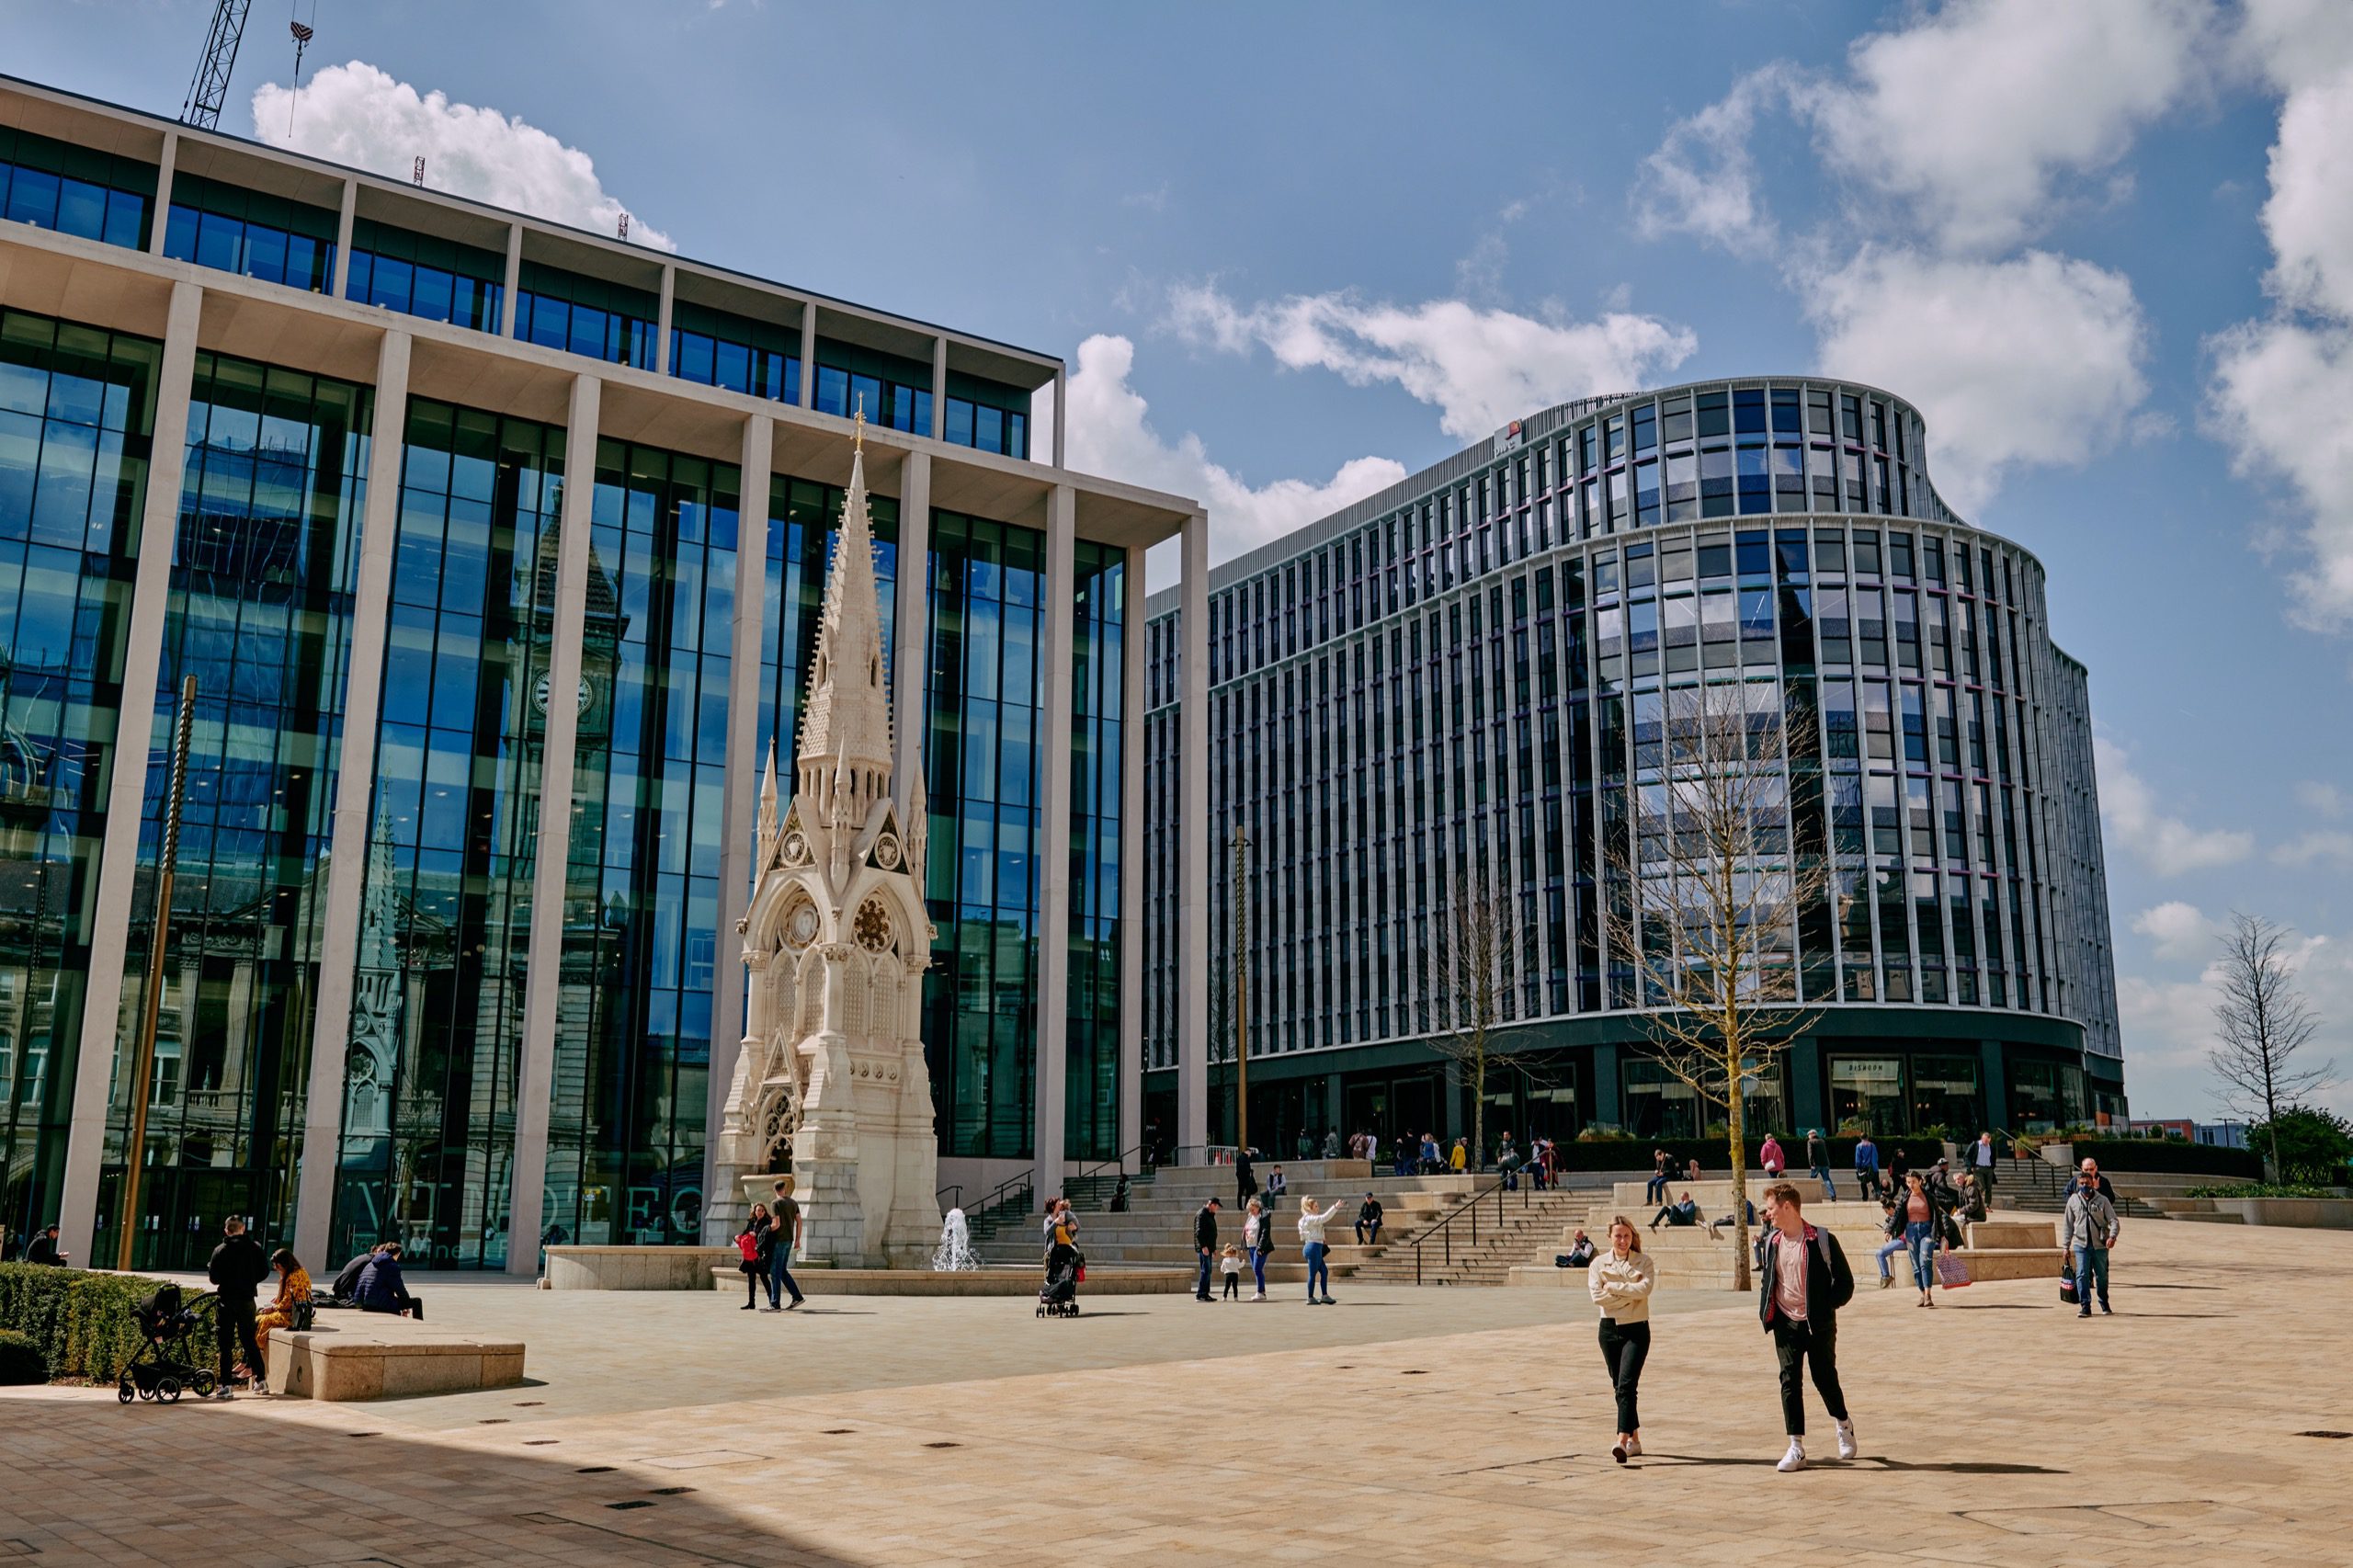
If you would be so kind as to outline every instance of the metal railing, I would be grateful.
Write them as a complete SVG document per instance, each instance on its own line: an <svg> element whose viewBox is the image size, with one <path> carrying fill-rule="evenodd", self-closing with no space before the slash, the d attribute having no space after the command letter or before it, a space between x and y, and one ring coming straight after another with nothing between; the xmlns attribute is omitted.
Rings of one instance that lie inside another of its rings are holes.
<svg viewBox="0 0 2353 1568"><path fill-rule="evenodd" d="M936 1190L935 1199L944 1210L961 1207L961 1196L963 1188L961 1184L952 1184ZM950 1199L951 1193L953 1197L952 1202Z"/></svg>
<svg viewBox="0 0 2353 1568"><path fill-rule="evenodd" d="M1148 1174L1155 1168L1149 1158L1151 1145L1140 1143L1134 1147L1110 1157L1082 1167L1067 1176L1064 1182L1065 1191L1072 1186L1114 1169L1121 1176L1129 1175L1127 1161L1133 1156L1145 1156L1141 1162L1142 1169L1138 1174Z"/></svg>
<svg viewBox="0 0 2353 1568"><path fill-rule="evenodd" d="M1535 1184L1501 1176L1493 1186L1475 1192L1467 1202L1416 1236L1411 1244L1414 1252L1415 1285L1423 1284L1425 1248L1434 1239L1439 1242L1443 1251L1442 1267L1451 1267L1455 1225L1468 1219L1466 1250L1477 1247L1480 1211L1490 1195L1495 1199L1495 1227L1500 1227L1506 1221L1506 1192L1516 1190L1521 1196L1523 1211L1531 1207Z"/></svg>

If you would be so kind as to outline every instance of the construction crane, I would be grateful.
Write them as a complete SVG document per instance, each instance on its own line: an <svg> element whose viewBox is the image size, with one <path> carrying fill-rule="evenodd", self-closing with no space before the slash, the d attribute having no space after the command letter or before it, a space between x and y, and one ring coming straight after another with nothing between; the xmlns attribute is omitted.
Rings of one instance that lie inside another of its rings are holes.
<svg viewBox="0 0 2353 1568"><path fill-rule="evenodd" d="M218 0L203 52L180 116L181 122L205 130L216 130L244 28L252 0Z"/></svg>

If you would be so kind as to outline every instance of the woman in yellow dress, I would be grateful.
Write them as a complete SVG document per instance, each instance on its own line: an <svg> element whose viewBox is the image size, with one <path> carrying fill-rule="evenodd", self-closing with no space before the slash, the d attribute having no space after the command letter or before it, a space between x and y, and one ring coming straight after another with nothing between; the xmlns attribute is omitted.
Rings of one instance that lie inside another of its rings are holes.
<svg viewBox="0 0 2353 1568"><path fill-rule="evenodd" d="M263 1353L264 1365L252 1369L257 1392L266 1392L261 1383L267 1375L267 1347L269 1335L274 1329L290 1326L297 1321L298 1310L310 1304L313 1295L312 1279L289 1249L281 1247L272 1255L271 1263L280 1277L277 1298L256 1319L256 1344Z"/></svg>

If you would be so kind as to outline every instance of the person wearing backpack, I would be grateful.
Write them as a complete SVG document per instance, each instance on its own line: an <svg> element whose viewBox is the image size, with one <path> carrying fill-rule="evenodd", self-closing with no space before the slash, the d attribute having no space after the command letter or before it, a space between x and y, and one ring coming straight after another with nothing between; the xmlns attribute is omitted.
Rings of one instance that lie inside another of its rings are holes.
<svg viewBox="0 0 2353 1568"><path fill-rule="evenodd" d="M1855 1279L1834 1233L1804 1222L1802 1198L1794 1187L1783 1181L1766 1187L1763 1209L1768 1226L1758 1288L1761 1326L1773 1339L1778 1364L1780 1399L1790 1447L1776 1468L1785 1473L1806 1468L1802 1369L1809 1370L1815 1388L1836 1426L1839 1459L1851 1461L1859 1452L1853 1424L1839 1381L1836 1361L1836 1315L1852 1298Z"/></svg>

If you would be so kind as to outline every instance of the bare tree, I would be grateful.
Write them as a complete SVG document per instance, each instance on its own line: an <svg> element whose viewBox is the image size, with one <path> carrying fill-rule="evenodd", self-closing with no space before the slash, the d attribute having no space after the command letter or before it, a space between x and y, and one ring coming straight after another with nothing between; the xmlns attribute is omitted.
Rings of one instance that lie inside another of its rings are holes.
<svg viewBox="0 0 2353 1568"><path fill-rule="evenodd" d="M1510 1071L1535 1082L1545 1082L1548 1056L1535 1040L1508 1027L1510 989L1515 971L1523 971L1534 948L1513 892L1469 872L1456 876L1432 931L1428 958L1432 1026L1427 1043L1449 1063L1449 1073L1472 1090L1472 1165L1477 1168L1485 1152L1483 1123L1487 1083L1491 1074Z"/></svg>
<svg viewBox="0 0 2353 1568"><path fill-rule="evenodd" d="M2294 965L2281 949L2290 931L2267 918L2234 911L2231 930L2219 938L2223 950L2221 998L2214 1006L2219 1039L2208 1060L2231 1109L2269 1124L2305 1096L2334 1083L2333 1062L2300 1066L2294 1060L2316 1031L2319 1021L2294 983ZM2279 1168L2276 1127L2271 1137L2270 1162L2275 1171Z"/></svg>
<svg viewBox="0 0 2353 1568"><path fill-rule="evenodd" d="M1636 731L1637 771L1628 832L1606 846L1605 861L1617 886L1603 903L1611 962L1631 971L1632 1005L1643 1009L1655 1060L1669 1075L1725 1111L1735 1234L1735 1286L1750 1286L1743 1086L1768 1071L1820 1016L1801 995L1796 940L1800 914L1831 903L1835 881L1827 855L1792 845L1790 760L1802 772L1818 753L1811 716L1782 713L1779 690L1762 683L1719 683L1669 693L1654 738Z"/></svg>

